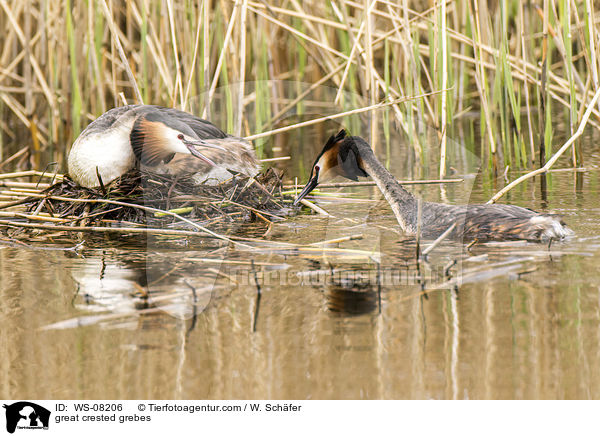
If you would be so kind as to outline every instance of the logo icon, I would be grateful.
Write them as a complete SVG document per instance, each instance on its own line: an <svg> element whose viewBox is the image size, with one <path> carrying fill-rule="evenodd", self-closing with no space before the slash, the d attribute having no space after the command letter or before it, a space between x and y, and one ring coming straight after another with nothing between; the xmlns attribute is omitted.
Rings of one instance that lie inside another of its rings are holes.
<svg viewBox="0 0 600 436"><path fill-rule="evenodd" d="M6 428L9 433L14 433L16 428L23 429L48 429L50 416L51 412L43 407L31 402L22 401L7 405L2 405L6 410Z"/></svg>

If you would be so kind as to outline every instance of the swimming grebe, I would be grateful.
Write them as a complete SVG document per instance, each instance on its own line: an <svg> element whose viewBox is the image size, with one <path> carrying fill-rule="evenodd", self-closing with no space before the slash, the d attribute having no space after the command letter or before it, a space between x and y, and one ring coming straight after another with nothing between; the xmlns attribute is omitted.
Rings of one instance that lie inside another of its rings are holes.
<svg viewBox="0 0 600 436"><path fill-rule="evenodd" d="M146 105L130 105L111 109L92 122L81 134L73 144L68 159L68 171L71 178L82 186L90 188L100 186L99 175L103 184L107 184L138 165L147 170L163 174L194 174L194 179L199 183L206 182L222 181L232 177L230 170L250 176L258 174L259 164L251 144L242 138L228 135L211 123L188 113L176 109Z"/></svg>
<svg viewBox="0 0 600 436"><path fill-rule="evenodd" d="M544 241L563 238L573 233L557 215L539 213L519 206L499 204L450 205L422 201L421 210L421 231L423 236L433 238L438 237L455 223L456 225L449 236L455 238L486 240L515 240ZM345 131L341 130L337 135L330 138L316 159L308 182L295 201L295 205L319 184L339 174L353 181L360 177L371 176L391 206L399 224L403 231L409 234L415 234L417 230L417 213L418 201L413 195L403 188L377 159L368 143L358 136L347 137Z"/></svg>

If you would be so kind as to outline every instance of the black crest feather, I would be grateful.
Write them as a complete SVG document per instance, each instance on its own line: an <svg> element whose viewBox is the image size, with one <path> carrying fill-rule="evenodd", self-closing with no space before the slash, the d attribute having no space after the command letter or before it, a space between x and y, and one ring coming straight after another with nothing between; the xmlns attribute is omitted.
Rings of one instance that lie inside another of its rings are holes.
<svg viewBox="0 0 600 436"><path fill-rule="evenodd" d="M313 168L315 164L316 165L319 160L324 153L331 149L334 145L340 141L342 141L346 136L346 132L343 128L335 135L331 135L322 150L317 156L313 164Z"/></svg>
<svg viewBox="0 0 600 436"><path fill-rule="evenodd" d="M354 141L354 137L349 137L341 145L338 155L338 164L342 167L345 177L354 181L358 181L358 177L368 177L368 174L359 165L359 161L360 155L357 147Z"/></svg>

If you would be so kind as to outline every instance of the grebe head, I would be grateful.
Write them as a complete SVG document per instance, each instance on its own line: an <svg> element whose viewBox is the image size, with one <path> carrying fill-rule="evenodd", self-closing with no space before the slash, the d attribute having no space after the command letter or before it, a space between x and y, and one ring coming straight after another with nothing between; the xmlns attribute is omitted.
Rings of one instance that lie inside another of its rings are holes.
<svg viewBox="0 0 600 436"><path fill-rule="evenodd" d="M210 165L215 166L214 162L199 151L196 147L205 147L225 151L224 148L201 139L197 135L186 123L160 112L150 112L137 117L130 134L130 142L135 155L142 164L150 166L156 166L163 162L167 163L171 161L176 153L191 154Z"/></svg>
<svg viewBox="0 0 600 436"><path fill-rule="evenodd" d="M335 136L331 136L318 156L315 161L312 168L309 180L294 202L295 206L319 184L331 179L338 175L342 176L355 181L360 177L367 177L368 175L362 167L362 162L354 141L361 138L355 137L347 137L345 130L341 129Z"/></svg>

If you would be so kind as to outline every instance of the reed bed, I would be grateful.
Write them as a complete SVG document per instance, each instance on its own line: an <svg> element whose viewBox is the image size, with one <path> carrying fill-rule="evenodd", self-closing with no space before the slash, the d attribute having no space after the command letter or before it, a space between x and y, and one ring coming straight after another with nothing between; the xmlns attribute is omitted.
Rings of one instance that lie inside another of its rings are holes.
<svg viewBox="0 0 600 436"><path fill-rule="evenodd" d="M59 1L0 0L0 115L0 170L38 168L53 160L63 168L68 147L87 123L108 109L129 102L175 106L212 120L232 134L253 136L292 124L287 119L292 115L303 115L311 103L325 104L329 115L386 102L390 105L362 114L363 125L350 126L379 146L375 119L383 118L385 148L390 151L390 127L402 132L418 160L423 163L424 125L438 131L439 175L446 176L446 138L462 135L462 129L479 132L466 144L482 157L490 170L501 168L529 169L543 166L553 151L553 135L558 124L572 135L599 84L598 67L597 11L594 0L558 0L481 2L469 0L419 2L406 0L340 0L332 2L285 0L277 2L246 0L122 0ZM256 139L255 145L262 156L272 156L276 133ZM577 141L568 155L573 166L582 165L581 145ZM325 85L337 90L333 101L323 101L319 89ZM588 125L600 129L600 105L592 109ZM284 89L283 82L312 84L309 88Z"/></svg>

